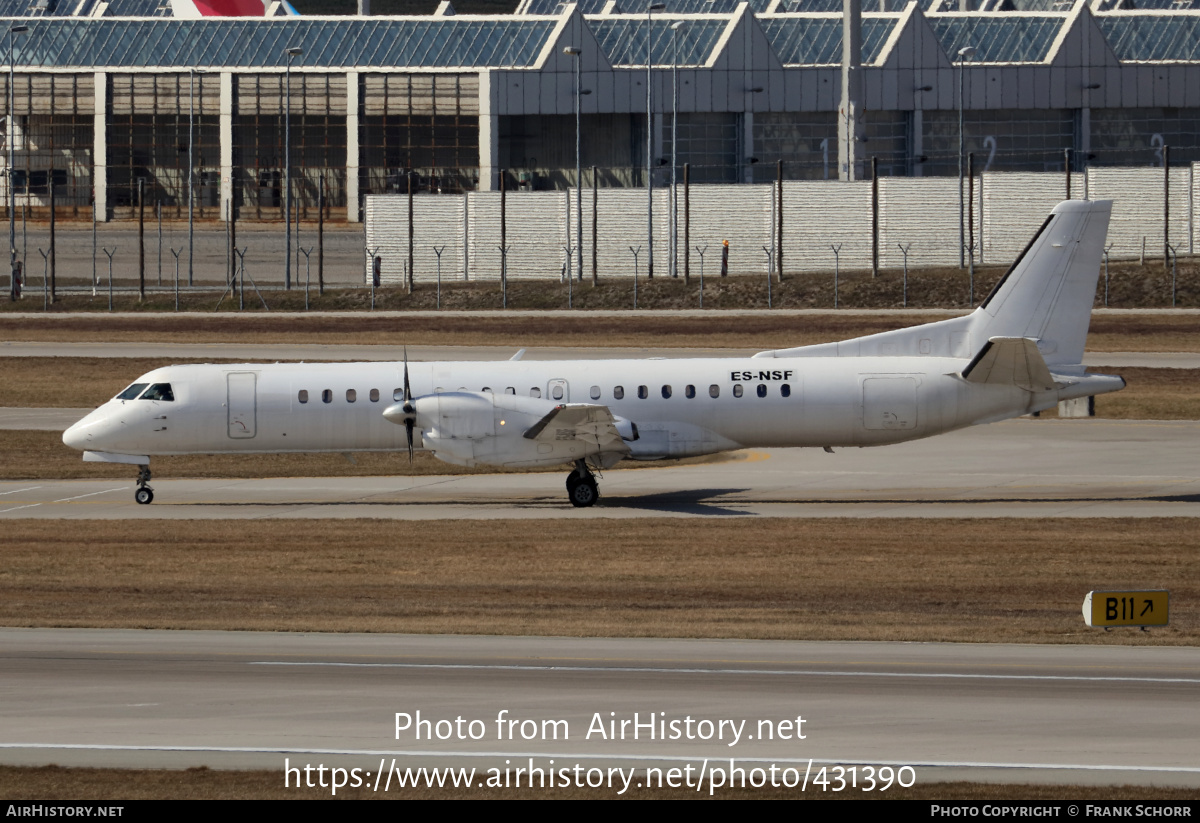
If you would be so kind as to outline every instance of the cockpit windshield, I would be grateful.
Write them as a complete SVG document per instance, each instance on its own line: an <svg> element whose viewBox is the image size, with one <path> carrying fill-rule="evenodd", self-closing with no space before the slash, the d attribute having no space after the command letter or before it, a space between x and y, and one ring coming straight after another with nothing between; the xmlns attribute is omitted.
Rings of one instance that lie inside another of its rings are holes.
<svg viewBox="0 0 1200 823"><path fill-rule="evenodd" d="M126 400L131 400L137 398L147 386L149 384L143 383L134 383L118 395L117 395L115 399Z"/></svg>
<svg viewBox="0 0 1200 823"><path fill-rule="evenodd" d="M140 399L149 400L155 400L169 402L173 402L174 398L171 384L167 383L154 384L142 395Z"/></svg>

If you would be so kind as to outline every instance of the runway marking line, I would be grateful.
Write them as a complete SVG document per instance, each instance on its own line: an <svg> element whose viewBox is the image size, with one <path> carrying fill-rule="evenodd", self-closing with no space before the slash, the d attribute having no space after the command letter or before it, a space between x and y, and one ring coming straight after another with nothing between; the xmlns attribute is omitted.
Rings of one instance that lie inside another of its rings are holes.
<svg viewBox="0 0 1200 823"><path fill-rule="evenodd" d="M30 487L3 492L0 492L0 496L2 496L19 493L25 491L35 490L43 487L41 486L34 487Z"/></svg>
<svg viewBox="0 0 1200 823"><path fill-rule="evenodd" d="M71 497L54 500L53 503L66 502L116 491L121 491L126 489L126 486L116 488L108 489L96 492Z"/></svg>
<svg viewBox="0 0 1200 823"><path fill-rule="evenodd" d="M362 663L323 661L314 662L292 661L248 661L247 665L304 667L428 669L521 671L651 673L678 674L715 674L812 677L871 677L939 679L1105 682L1153 683L1168 684L1200 684L1200 678L1133 677L1066 675L980 674L975 673L883 672L832 670L677 668L626 666L580 666L500 664L398 663Z"/></svg>
<svg viewBox="0 0 1200 823"><path fill-rule="evenodd" d="M660 658L655 661L660 663L679 662L691 663L693 668L700 663L716 664L731 663L743 666L758 663L778 663L778 661L749 659L714 659ZM1151 667L1141 662L1136 667L1086 664L1065 665L1056 662L1046 664L1062 669L1123 670L1134 668L1142 672ZM629 661L627 657L538 657L534 659L573 662L596 663L614 661ZM792 661L798 665L872 665L872 661L857 660L834 662L818 659L800 659ZM156 655L156 652L114 651L91 650L97 656L126 657L143 657ZM252 657L252 652L207 652L204 656L226 659ZM258 665L307 665L306 661L261 661L249 660L244 663ZM925 662L909 662L892 660L875 663L882 666L926 666L932 664ZM339 661L315 661L310 665L378 665L373 663L358 663ZM963 667L977 665L969 662L938 661L936 665L946 668ZM1017 668L1030 664L1010 663L998 663L981 666L992 669ZM357 658L392 657L400 657L424 657L429 655L373 655L357 654L352 656ZM303 653L290 654L278 652L277 657L301 657ZM627 664L627 668L634 671L648 670ZM597 670L613 670L613 667L595 666ZM577 668L572 666L563 665L556 668L565 669ZM1034 647L1052 649L1057 647L1030 645ZM713 671L740 671L733 669L716 669ZM521 664L490 664L503 666ZM909 676L902 672L894 676ZM455 664L427 664L432 665L459 665ZM672 668L668 671L679 671L684 670ZM401 665L424 665L420 664L396 664ZM1186 668L1180 665L1171 668Z"/></svg>
<svg viewBox="0 0 1200 823"><path fill-rule="evenodd" d="M2 510L0 510L0 514L13 511L35 507L42 505L41 503L35 503L11 508Z"/></svg>

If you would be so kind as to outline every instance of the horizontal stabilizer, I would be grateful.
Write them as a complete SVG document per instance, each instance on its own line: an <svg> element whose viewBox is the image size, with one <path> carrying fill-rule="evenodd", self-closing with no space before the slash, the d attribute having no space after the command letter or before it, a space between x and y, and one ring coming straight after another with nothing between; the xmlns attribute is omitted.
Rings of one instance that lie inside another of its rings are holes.
<svg viewBox="0 0 1200 823"><path fill-rule="evenodd" d="M585 404L563 404L557 406L524 433L526 439L548 441L579 440L595 447L600 452L617 452L628 453L629 449L618 430L612 413L606 406Z"/></svg>
<svg viewBox="0 0 1200 823"><path fill-rule="evenodd" d="M1009 338L995 337L990 339L962 373L962 377L969 382L981 384L1014 385L1031 392L1052 391L1058 387L1037 347L1036 341L1028 338Z"/></svg>

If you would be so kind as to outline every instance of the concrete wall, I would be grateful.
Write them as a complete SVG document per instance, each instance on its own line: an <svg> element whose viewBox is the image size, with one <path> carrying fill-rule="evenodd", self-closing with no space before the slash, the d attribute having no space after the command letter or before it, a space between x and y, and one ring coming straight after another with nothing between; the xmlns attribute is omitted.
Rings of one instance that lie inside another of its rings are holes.
<svg viewBox="0 0 1200 823"><path fill-rule="evenodd" d="M786 181L783 190L784 271L832 271L838 245L842 269L864 269L871 265L872 223L871 182ZM443 246L442 279L498 280L500 273L500 195L497 191L414 198L414 268L417 281L431 282L437 278L435 246ZM705 248L705 276L718 276L722 241L730 241L730 272L736 274L764 274L768 268L764 245L774 250L776 189L774 185L693 185L690 189L691 275L700 275L698 247ZM907 246L909 267L958 264L958 180L943 178L882 178L879 182L879 249L882 268L899 268L904 258L899 246ZM1065 198L1065 176L1060 173L986 173L976 180L974 218L977 244L983 263L1006 264L1016 257L1056 203ZM1115 200L1109 237L1112 259L1138 258L1145 236L1147 258L1161 258L1163 237L1163 170L1154 168L1120 169L1101 168L1072 176L1072 197ZM567 247L574 247L576 234L575 192L569 191L507 193L508 276L515 279L561 279ZM634 268L633 248L638 250L638 272L647 275L647 190L611 188L598 190L598 273L601 278L632 276ZM404 196L367 197L367 247L380 250L385 282L402 283L408 252L408 199ZM1193 166L1170 170L1170 238L1179 255L1190 253L1197 241L1193 207L1200 194ZM654 189L654 275L668 276L669 190ZM591 278L592 240L592 190L583 189L583 279ZM683 274L684 192L679 186L679 274Z"/></svg>

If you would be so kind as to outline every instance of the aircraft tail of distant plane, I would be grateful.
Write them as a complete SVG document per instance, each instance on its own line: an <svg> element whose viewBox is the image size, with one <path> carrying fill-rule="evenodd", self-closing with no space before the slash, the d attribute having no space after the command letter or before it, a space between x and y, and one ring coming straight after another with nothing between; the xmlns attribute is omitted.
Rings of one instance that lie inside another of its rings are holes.
<svg viewBox="0 0 1200 823"><path fill-rule="evenodd" d="M213 17L248 17L299 16L294 7L286 0L171 0L172 16L179 19L197 19Z"/></svg>
<svg viewBox="0 0 1200 823"><path fill-rule="evenodd" d="M1110 216L1112 201L1071 201L1059 203L984 302L968 316L833 343L763 352L756 357L778 357L943 356L978 360L994 342L1004 342L988 356L1030 361L1038 352L1051 372L1082 372L1081 364ZM1030 354L1019 340L1029 340L1037 349Z"/></svg>

